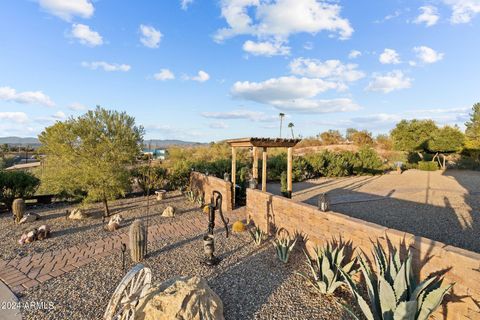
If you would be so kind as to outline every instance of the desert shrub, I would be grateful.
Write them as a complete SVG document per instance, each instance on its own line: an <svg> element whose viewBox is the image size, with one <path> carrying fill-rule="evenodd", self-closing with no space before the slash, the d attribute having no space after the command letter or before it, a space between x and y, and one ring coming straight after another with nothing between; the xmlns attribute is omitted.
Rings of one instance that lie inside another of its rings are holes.
<svg viewBox="0 0 480 320"><path fill-rule="evenodd" d="M32 174L28 172L22 171L5 171L1 170L0 173L0 201L4 203L10 209L12 204L15 198L21 198L33 195L37 189L40 183L40 180Z"/></svg>
<svg viewBox="0 0 480 320"><path fill-rule="evenodd" d="M382 160L374 149L368 147L364 147L359 150L357 154L357 161L355 165L355 169L356 173L367 173L371 174L378 173L381 171L382 164Z"/></svg>
<svg viewBox="0 0 480 320"><path fill-rule="evenodd" d="M277 155L271 156L268 157L267 164L267 178L270 180L279 180L281 176L282 172L287 170L287 154L284 152L282 152Z"/></svg>
<svg viewBox="0 0 480 320"><path fill-rule="evenodd" d="M172 190L177 189L185 188L189 183L191 168L192 167L190 161L179 161L174 163L171 167L167 169L167 188Z"/></svg>
<svg viewBox="0 0 480 320"><path fill-rule="evenodd" d="M330 153L330 158L328 162L327 166L325 170L325 175L329 177L340 177L349 176L354 173L354 168L356 161L356 156L353 152L347 151L346 152L334 153Z"/></svg>
<svg viewBox="0 0 480 320"><path fill-rule="evenodd" d="M292 168L292 179L294 182L303 181L305 180L313 177L312 170L312 168L309 163L305 158L301 157L297 157L293 159Z"/></svg>
<svg viewBox="0 0 480 320"><path fill-rule="evenodd" d="M427 161L419 161L418 164L418 169L424 171L435 171L439 169L438 163L437 162Z"/></svg>
<svg viewBox="0 0 480 320"><path fill-rule="evenodd" d="M330 152L328 150L318 153L307 154L305 158L309 165L312 171L312 174L317 177L326 175L326 169L331 156Z"/></svg>
<svg viewBox="0 0 480 320"><path fill-rule="evenodd" d="M281 184L281 192L285 197L287 194L287 173L288 172L284 171L281 174L281 180L280 178Z"/></svg>
<svg viewBox="0 0 480 320"><path fill-rule="evenodd" d="M167 169L157 166L152 166L144 165L133 169L131 174L137 180L138 184L145 194L148 190L162 189L164 187L165 181L167 177Z"/></svg>
<svg viewBox="0 0 480 320"><path fill-rule="evenodd" d="M461 169L476 170L480 170L480 161L477 159L473 157L465 156L461 156L459 160L457 161L456 166L457 168Z"/></svg>

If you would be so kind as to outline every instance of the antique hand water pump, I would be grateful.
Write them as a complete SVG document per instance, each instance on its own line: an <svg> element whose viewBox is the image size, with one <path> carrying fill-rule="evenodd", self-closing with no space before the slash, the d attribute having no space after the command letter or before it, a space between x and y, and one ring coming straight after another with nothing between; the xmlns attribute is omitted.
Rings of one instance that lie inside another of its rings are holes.
<svg viewBox="0 0 480 320"><path fill-rule="evenodd" d="M229 235L228 224L229 220L224 218L222 210L222 194L217 191L213 191L211 199L211 202L208 206L208 214L209 218L208 231L204 238L204 249L206 257L204 262L208 265L212 266L217 264L220 260L219 258L214 256L215 247L214 246L214 239L215 215L217 210L224 225L226 232L226 239Z"/></svg>

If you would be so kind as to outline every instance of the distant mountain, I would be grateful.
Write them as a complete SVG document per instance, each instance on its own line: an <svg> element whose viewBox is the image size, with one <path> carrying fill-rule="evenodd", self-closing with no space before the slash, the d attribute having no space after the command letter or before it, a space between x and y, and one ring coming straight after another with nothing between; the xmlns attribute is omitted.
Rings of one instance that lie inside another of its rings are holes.
<svg viewBox="0 0 480 320"><path fill-rule="evenodd" d="M152 148L156 147L157 148L165 148L171 146L188 146L203 145L204 143L195 142L178 140L170 140L153 139L149 140L143 140L146 147L150 144ZM28 145L33 146L31 147L40 145L39 139L32 137L16 137L13 136L9 137L0 137L0 145L6 143L12 145L17 145L24 146Z"/></svg>
<svg viewBox="0 0 480 320"><path fill-rule="evenodd" d="M0 144L5 144L5 143L13 145L32 145L30 146L40 145L40 143L38 139L33 137L24 137L26 138L20 137L11 136L9 137L0 137Z"/></svg>
<svg viewBox="0 0 480 320"><path fill-rule="evenodd" d="M153 148L165 148L171 146L190 146L203 145L204 143L195 142L178 140L171 140L151 139L146 139L144 140L144 144L147 148L149 145Z"/></svg>

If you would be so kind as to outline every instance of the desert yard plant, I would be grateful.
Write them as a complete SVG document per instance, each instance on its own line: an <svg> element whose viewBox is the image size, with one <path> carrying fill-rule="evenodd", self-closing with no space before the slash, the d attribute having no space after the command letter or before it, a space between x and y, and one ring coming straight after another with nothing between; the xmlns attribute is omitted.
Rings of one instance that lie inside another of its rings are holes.
<svg viewBox="0 0 480 320"><path fill-rule="evenodd" d="M166 169L161 167L157 166L142 165L142 166L137 167L132 170L132 176L137 180L138 184L146 194L148 190L163 189L167 175Z"/></svg>
<svg viewBox="0 0 480 320"><path fill-rule="evenodd" d="M339 270L340 269L346 274L350 276L357 272L356 259L347 258L346 252L348 249L348 244L341 242L332 241L327 243L325 247L321 249L317 247L314 252L313 262L305 251L304 251L309 269L311 274L307 274L299 272L297 274L303 277L311 285L322 294L333 294L337 288L345 284L345 278Z"/></svg>
<svg viewBox="0 0 480 320"><path fill-rule="evenodd" d="M272 242L273 245L276 250L277 256L282 263L287 263L289 259L291 251L293 250L297 241L297 238L291 238L288 233L285 229L281 229L277 234L277 236Z"/></svg>
<svg viewBox="0 0 480 320"><path fill-rule="evenodd" d="M32 174L28 172L24 171L6 171L0 170L0 202L2 202L10 209L15 198L22 198L30 196L34 194L40 184L40 180Z"/></svg>
<svg viewBox="0 0 480 320"><path fill-rule="evenodd" d="M362 291L356 286L349 274L340 269L360 308L366 319L371 320L399 319L426 320L440 306L444 297L453 285L442 286L443 278L439 276L431 275L421 282L416 281L412 269L412 256L409 249L406 257L402 262L399 249L393 249L387 254L378 242L374 247L373 253L376 269L372 270L364 257L359 257L360 268L362 272L370 303L361 295Z"/></svg>
<svg viewBox="0 0 480 320"><path fill-rule="evenodd" d="M419 161L418 164L418 169L424 171L435 171L439 169L439 166L437 162L427 161Z"/></svg>
<svg viewBox="0 0 480 320"><path fill-rule="evenodd" d="M140 150L143 141L144 129L135 125L135 119L123 112L111 111L98 107L77 118L71 118L48 127L39 135L39 139L42 144L40 151L46 156L42 177L42 183L48 184L50 189L59 193L63 192L72 193L80 190L85 193L84 203L102 201L104 206L104 216L110 216L108 201L125 194L131 186L131 178L129 169L135 162Z"/></svg>
<svg viewBox="0 0 480 320"><path fill-rule="evenodd" d="M254 227L248 230L254 242L257 246L260 246L262 242L266 237L267 235L257 226Z"/></svg>

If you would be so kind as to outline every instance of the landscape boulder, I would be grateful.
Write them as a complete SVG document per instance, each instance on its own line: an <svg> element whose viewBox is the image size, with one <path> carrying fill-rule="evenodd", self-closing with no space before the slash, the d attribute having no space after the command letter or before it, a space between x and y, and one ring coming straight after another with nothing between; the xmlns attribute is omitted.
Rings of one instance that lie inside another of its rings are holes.
<svg viewBox="0 0 480 320"><path fill-rule="evenodd" d="M174 319L191 320L224 320L223 304L219 297L208 285L204 278L196 277L177 277L169 280L157 286L152 286L148 293L140 302L134 319L139 320Z"/></svg>
<svg viewBox="0 0 480 320"><path fill-rule="evenodd" d="M35 221L39 219L39 215L34 213L30 214L28 214L23 217L19 222L19 224L28 223Z"/></svg>
<svg viewBox="0 0 480 320"><path fill-rule="evenodd" d="M79 208L76 208L72 210L68 217L69 219L74 220L82 220L87 218L87 216L83 210Z"/></svg>
<svg viewBox="0 0 480 320"><path fill-rule="evenodd" d="M171 206L169 206L163 211L162 216L163 217L174 217L175 215L175 209Z"/></svg>
<svg viewBox="0 0 480 320"><path fill-rule="evenodd" d="M112 216L109 221L107 227L106 225L106 230L109 231L114 231L120 228L122 225L124 219L123 218L120 214L115 214L117 215Z"/></svg>

